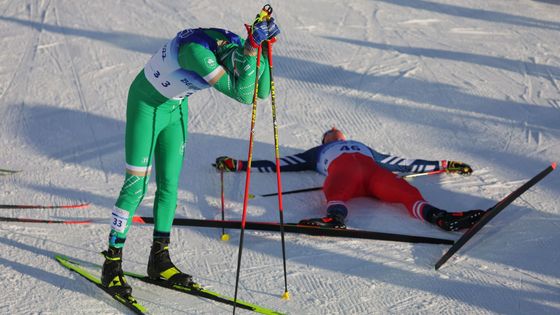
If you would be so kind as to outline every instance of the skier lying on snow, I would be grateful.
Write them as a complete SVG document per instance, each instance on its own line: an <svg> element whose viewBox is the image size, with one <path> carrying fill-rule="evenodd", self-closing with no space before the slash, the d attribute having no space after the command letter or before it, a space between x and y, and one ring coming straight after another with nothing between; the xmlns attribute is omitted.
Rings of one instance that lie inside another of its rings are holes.
<svg viewBox="0 0 560 315"><path fill-rule="evenodd" d="M448 212L437 208L427 202L416 188L392 172L410 172L415 173L439 170L466 175L472 174L472 168L467 164L456 161L436 161L403 159L398 157L379 153L358 141L347 140L342 132L335 128L324 132L321 145L310 149L302 153L281 158L280 171L295 171L314 170L326 176L323 186L323 191L327 200L327 217L301 220L298 224L334 228L345 228L345 221L348 211L345 202L356 197L373 197L382 201L400 203L406 207L410 215L418 219L434 224L448 232L471 227L482 217L484 210L474 210L463 212ZM245 171L247 167L247 161L236 160L230 157L223 156L217 158L214 165L218 170L231 171ZM251 166L262 172L276 172L275 163L267 160L253 160Z"/></svg>
<svg viewBox="0 0 560 315"><path fill-rule="evenodd" d="M146 192L153 159L155 156L156 180L157 189L153 208L154 220L153 242L148 263L148 277L155 279L162 278L175 284L192 285L192 277L180 271L171 261L168 249L171 229L176 207L177 192L187 135L188 97L199 90L211 87L242 103L251 104L256 79L259 75L259 98L266 98L270 92L270 77L266 52L263 52L262 64L257 75L256 63L258 47L265 40L273 40L280 31L272 18L265 20L258 20L249 27L247 41L227 30L212 28L187 29L180 32L160 49L150 60L132 83L128 94L125 144L126 166L125 180L113 210L108 250L103 252L105 259L102 271L102 285L108 288L110 292L125 296L131 294L131 288L126 282L122 268L122 250L135 212Z"/></svg>

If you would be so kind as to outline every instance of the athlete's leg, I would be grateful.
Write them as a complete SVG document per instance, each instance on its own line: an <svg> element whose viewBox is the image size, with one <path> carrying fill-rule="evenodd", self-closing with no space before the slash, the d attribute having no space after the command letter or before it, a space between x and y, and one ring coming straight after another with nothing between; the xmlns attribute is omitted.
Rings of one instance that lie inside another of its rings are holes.
<svg viewBox="0 0 560 315"><path fill-rule="evenodd" d="M154 238L169 237L170 232L177 204L177 194L180 174L182 167L184 156L184 150L187 138L188 114L188 104L186 98L181 105L178 103L173 105L175 109L171 113L171 123L160 133L156 147L155 154L156 179L157 187L153 211L154 221Z"/></svg>
<svg viewBox="0 0 560 315"><path fill-rule="evenodd" d="M346 205L346 201L356 197L365 196L368 192L363 188L367 187L364 183L364 174L361 164L361 155L357 154L344 154L331 163L328 170L328 174L324 183L323 189L327 202L327 215L339 218L343 220L347 215L348 211Z"/></svg>
<svg viewBox="0 0 560 315"><path fill-rule="evenodd" d="M371 166L372 172L370 176L368 188L371 195L376 198L382 201L403 204L407 209L410 215L421 220L424 220L422 213L423 213L423 208L428 204L419 191L405 180L376 164L375 162L371 161Z"/></svg>
<svg viewBox="0 0 560 315"><path fill-rule="evenodd" d="M138 206L144 197L146 192L152 163L153 153L158 134L162 127L158 120L157 104L152 104L148 101L142 98L143 94L135 89L131 88L128 98L127 107L127 116L125 140L125 147L126 169L125 180L115 205L112 212L111 231L109 237L109 246L117 248L122 248L128 231L131 225L132 218Z"/></svg>

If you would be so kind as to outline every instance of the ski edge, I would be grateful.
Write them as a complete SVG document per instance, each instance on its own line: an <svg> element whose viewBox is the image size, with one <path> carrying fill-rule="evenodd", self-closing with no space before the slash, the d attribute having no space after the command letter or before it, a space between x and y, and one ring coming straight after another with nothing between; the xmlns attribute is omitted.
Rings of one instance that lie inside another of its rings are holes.
<svg viewBox="0 0 560 315"><path fill-rule="evenodd" d="M137 302L135 298L131 296L132 300L128 299L117 294L113 294L109 293L105 287L101 284L101 280L88 272L84 269L80 267L80 264L69 258L63 255L55 255L55 259L63 266L69 270L74 272L86 279L97 286L99 288L112 297L112 298L128 308L137 314L146 314L147 310L144 306Z"/></svg>

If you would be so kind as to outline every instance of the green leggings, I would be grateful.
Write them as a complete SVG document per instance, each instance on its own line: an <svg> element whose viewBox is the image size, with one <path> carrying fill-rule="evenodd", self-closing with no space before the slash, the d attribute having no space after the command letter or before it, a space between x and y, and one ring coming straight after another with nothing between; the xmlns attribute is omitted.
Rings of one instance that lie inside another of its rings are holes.
<svg viewBox="0 0 560 315"><path fill-rule="evenodd" d="M188 114L188 99L179 100L167 99L154 90L141 71L130 87L127 104L125 148L126 153L126 173L124 183L112 212L111 230L109 238L109 245L113 247L122 248L128 231L132 223L133 215L146 193L153 159L155 160L156 180L157 187L153 209L154 223L154 237L169 237L176 209L179 178L183 163L185 146L187 138Z"/></svg>

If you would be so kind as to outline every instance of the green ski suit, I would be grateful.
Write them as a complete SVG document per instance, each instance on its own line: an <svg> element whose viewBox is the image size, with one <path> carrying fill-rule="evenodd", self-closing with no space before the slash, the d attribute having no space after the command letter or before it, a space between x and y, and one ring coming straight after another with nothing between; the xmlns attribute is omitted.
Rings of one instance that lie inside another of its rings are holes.
<svg viewBox="0 0 560 315"><path fill-rule="evenodd" d="M237 35L226 30L201 28L183 30L161 48L150 60L132 83L129 90L127 104L125 145L126 165L125 180L112 212L111 229L109 237L109 246L122 248L136 210L146 193L152 163L155 159L156 179L157 187L153 209L154 222L154 237L169 237L177 203L177 192L188 132L188 96L199 90L212 86L226 95L244 104L251 104L254 90L256 70L256 51ZM262 56L259 70L259 98L266 98L270 92L270 76L266 54Z"/></svg>

